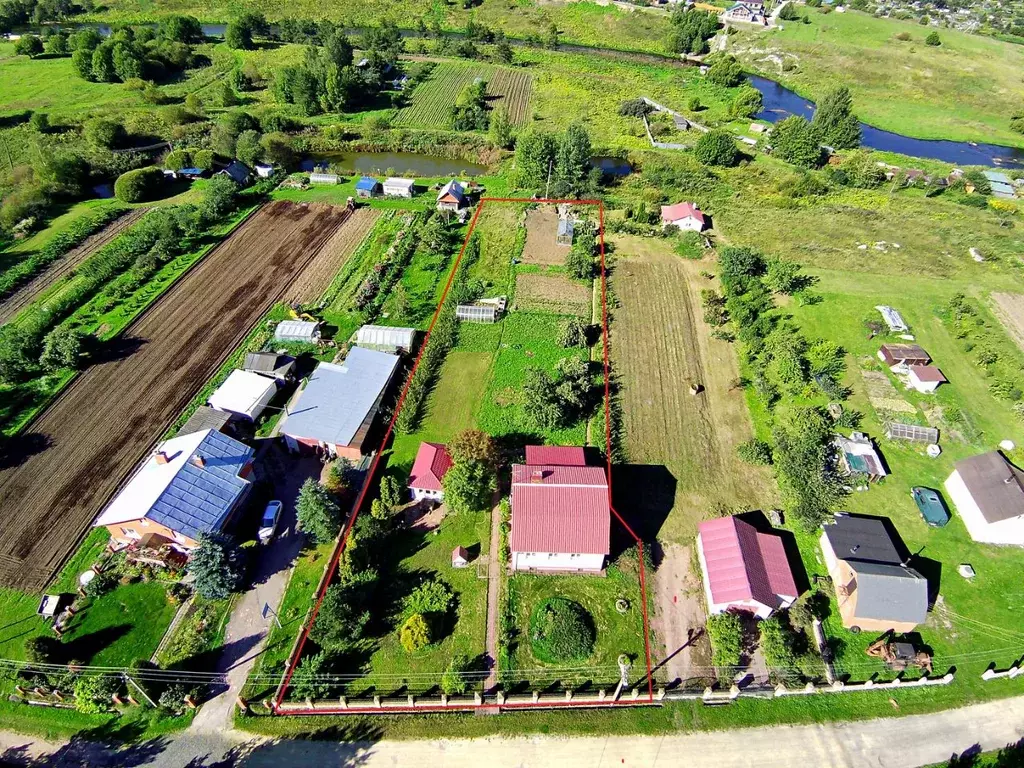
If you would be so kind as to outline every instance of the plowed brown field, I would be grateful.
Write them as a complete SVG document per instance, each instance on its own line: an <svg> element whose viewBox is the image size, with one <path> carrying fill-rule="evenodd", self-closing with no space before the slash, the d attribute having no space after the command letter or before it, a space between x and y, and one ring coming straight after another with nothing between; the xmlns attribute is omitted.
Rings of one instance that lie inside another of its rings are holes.
<svg viewBox="0 0 1024 768"><path fill-rule="evenodd" d="M9 448L0 467L0 509L4 513L0 531L0 585L26 590L40 590L73 549L82 533L169 422L210 377L257 320L310 270L315 270L324 245L350 215L344 208L277 202L264 207L202 261L125 332L109 355L81 375Z"/></svg>

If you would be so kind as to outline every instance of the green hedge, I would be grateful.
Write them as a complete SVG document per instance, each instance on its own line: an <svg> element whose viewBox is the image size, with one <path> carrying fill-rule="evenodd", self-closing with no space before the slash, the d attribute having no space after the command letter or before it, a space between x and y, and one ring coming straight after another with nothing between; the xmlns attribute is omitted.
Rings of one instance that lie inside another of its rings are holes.
<svg viewBox="0 0 1024 768"><path fill-rule="evenodd" d="M560 663L586 660L593 652L596 636L593 618L587 610L577 602L562 597L551 597L539 603L531 614L529 631L533 654L544 663Z"/></svg>

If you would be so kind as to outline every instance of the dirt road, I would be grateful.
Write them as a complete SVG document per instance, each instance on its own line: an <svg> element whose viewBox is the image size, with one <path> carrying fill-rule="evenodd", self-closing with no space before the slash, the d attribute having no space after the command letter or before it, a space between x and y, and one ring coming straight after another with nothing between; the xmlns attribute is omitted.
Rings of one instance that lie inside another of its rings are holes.
<svg viewBox="0 0 1024 768"><path fill-rule="evenodd" d="M701 599L701 583L691 566L691 547L670 545L665 548L661 562L654 574L655 612L652 618L652 628L660 643L655 652L655 674L658 679L663 679L670 685L698 679L706 675L710 666L710 648L705 633L705 612Z"/></svg>
<svg viewBox="0 0 1024 768"><path fill-rule="evenodd" d="M430 766L449 768L610 768L617 765L627 768L750 768L914 768L948 761L953 753L1000 749L1024 736L1024 696L930 714L842 723L767 727L645 736L565 738L537 735L480 739L377 741L375 724L340 720L336 727L325 729L317 741L267 739L227 730L212 734L171 734L125 749L105 747L85 741L62 745L0 731L0 763L53 768L112 768L116 766L255 768L289 766L337 766L371 768ZM438 720L440 737L444 722Z"/></svg>
<svg viewBox="0 0 1024 768"><path fill-rule="evenodd" d="M111 344L104 357L79 377L9 448L10 456L0 470L0 508L8 512L0 532L0 585L31 591L41 589L75 545L80 535L174 416L204 384L257 321L317 259L322 245L349 216L344 209L327 206L303 206L279 202L266 206L209 255Z"/></svg>
<svg viewBox="0 0 1024 768"><path fill-rule="evenodd" d="M100 231L89 237L28 282L0 301L0 324L5 323L23 309L37 296L69 273L91 255L108 244L147 213L149 209L139 208L130 211L110 223Z"/></svg>

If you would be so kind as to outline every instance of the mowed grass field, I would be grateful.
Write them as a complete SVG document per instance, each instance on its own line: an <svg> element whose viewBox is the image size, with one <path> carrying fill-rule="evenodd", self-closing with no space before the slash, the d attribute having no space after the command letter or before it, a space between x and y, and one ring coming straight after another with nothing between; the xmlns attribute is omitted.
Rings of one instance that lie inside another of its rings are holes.
<svg viewBox="0 0 1024 768"><path fill-rule="evenodd" d="M740 57L750 68L770 76L811 99L818 99L830 88L841 83L850 86L857 115L871 125L912 136L930 139L950 139L1024 146L1024 136L1009 129L1009 120L1024 99L1024 84L1018 75L1024 68L1024 47L947 29L937 30L942 44L937 47L924 45L924 38L932 29L910 21L876 18L860 12L821 14L806 8L811 24L787 23L773 33L741 32L730 40L729 50ZM789 71L780 68L781 61L794 68ZM898 40L896 35L909 35L910 40Z"/></svg>
<svg viewBox="0 0 1024 768"><path fill-rule="evenodd" d="M446 62L436 66L425 81L416 87L412 95L412 103L398 111L395 122L399 126L423 128L449 128L451 124L451 110L465 87L479 80L487 83L488 104L493 109L503 105L514 125L522 125L529 120L532 77L527 71L484 64L467 64Z"/></svg>
<svg viewBox="0 0 1024 768"><path fill-rule="evenodd" d="M1024 257L1024 242L1017 227L1001 226L1001 219L992 209L978 209L957 203L943 195L927 199L921 190L891 191L888 185L873 190L839 189L819 197L791 198L784 190L800 179L792 169L771 158L759 156L748 166L723 172L720 183L698 200L702 209L711 213L720 242L756 247L767 254L794 260L809 267L855 271L876 275L962 279L984 286L1006 286L1007 269ZM979 264L969 255L972 247L978 248L987 262ZM884 252L873 247L878 242L886 243Z"/></svg>
<svg viewBox="0 0 1024 768"><path fill-rule="evenodd" d="M916 558L914 564L937 587L938 599L925 624L919 628L923 641L933 649L938 673L956 665L959 675L975 677L991 662L1003 669L1018 657L1024 631L1018 618L1024 602L1019 576L1024 560L1021 549L974 543L947 497L953 517L947 526L936 529L925 525L910 495L911 487L924 486L944 492L943 483L959 459L996 449L1002 439L1024 444L1024 425L1011 413L1009 403L988 392L988 381L937 314L958 290L982 296L966 282L920 278L912 281L873 280L852 272L816 272L822 302L812 305L789 304L786 308L808 338L823 337L841 344L848 353L845 385L854 392L847 404L865 414L860 429L876 440L891 474L865 492L850 493L842 505L847 511L889 517ZM926 456L922 445L886 440L882 431L885 414L876 412L868 399L860 369L875 366L874 354L884 338L869 339L863 324L878 304L889 304L900 310L916 338L950 380L933 395L924 397L895 384L900 395L918 411L901 420L924 424L926 408L957 406L981 432L972 442L940 426L942 453L936 460ZM851 634L833 617L825 624L828 634L839 639L838 667L858 679L884 668L864 655L863 650L874 636ZM797 533L805 568L811 577L826 573L816 537ZM971 581L963 579L956 571L960 563L971 563L978 575ZM1007 455L1020 466L1024 453L1018 449Z"/></svg>
<svg viewBox="0 0 1024 768"><path fill-rule="evenodd" d="M609 237L616 260L610 283L618 305L613 311L611 323L612 368L621 392L623 446L628 464L616 470L621 476L618 485L628 497L639 482L647 489L638 503L634 497L629 507L648 536L656 534L667 543L690 544L696 534L696 524L725 510L769 508L777 503L777 491L769 471L744 465L737 457L736 446L754 435L742 388L737 386L739 371L734 348L726 342L712 339L700 305L700 289L716 287L698 272L714 268L714 264L684 260L673 253L670 241L617 234ZM698 395L690 395L690 383L704 387Z"/></svg>

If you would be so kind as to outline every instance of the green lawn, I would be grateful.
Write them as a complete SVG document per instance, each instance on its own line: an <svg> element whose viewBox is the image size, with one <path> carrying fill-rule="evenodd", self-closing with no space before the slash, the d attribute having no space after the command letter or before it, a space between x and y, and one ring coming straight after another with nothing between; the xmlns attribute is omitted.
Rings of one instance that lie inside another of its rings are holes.
<svg viewBox="0 0 1024 768"><path fill-rule="evenodd" d="M520 573L508 578L506 614L511 617L514 630L510 644L509 667L500 671L506 687L515 691L523 683L541 687L561 683L567 685L615 685L620 677L617 661L620 654L627 654L632 661L631 681L646 675L642 616L639 581L635 568L621 568L614 565L608 567L606 577L587 575L547 575ZM549 597L561 597L580 603L592 617L596 632L595 650L584 662L546 663L538 658L532 648L530 632L530 617L538 605ZM615 607L618 599L625 599L630 604L626 613L620 614Z"/></svg>
<svg viewBox="0 0 1024 768"><path fill-rule="evenodd" d="M792 167L760 154L752 164L720 172L718 181L702 184L693 196L704 211L710 212L723 243L754 246L767 254L791 259L809 267L865 273L866 284L876 280L871 275L889 278L955 278L986 287L1013 284L1011 278L1024 255L1024 242L1014 227L1004 226L995 211L965 206L944 195L927 199L921 190L892 191L889 184L874 190L839 188L820 196L793 196L787 191L800 177ZM968 251L975 246L987 260L983 263L975 262ZM884 251L874 249L879 241L887 244Z"/></svg>
<svg viewBox="0 0 1024 768"><path fill-rule="evenodd" d="M729 50L740 57L753 70L760 71L813 100L822 96L829 88L842 83L850 87L858 116L873 126L925 139L947 139L1024 146L1024 136L1009 129L1009 119L1024 98L1024 85L1016 75L1024 66L1024 47L947 29L938 30L942 46L926 46L923 40L931 29L909 21L876 18L860 12L824 15L806 7L811 24L785 23L782 30L770 32L741 32L730 40ZM905 33L909 41L895 38Z"/></svg>
<svg viewBox="0 0 1024 768"><path fill-rule="evenodd" d="M401 467L405 472L410 469L421 441L445 442L461 431L476 426L476 413L483 398L489 370L493 360L493 353L489 351L470 351L457 348L448 354L442 367L438 382L428 399L426 409L419 428L413 435L397 435L389 463L390 467Z"/></svg>
<svg viewBox="0 0 1024 768"><path fill-rule="evenodd" d="M121 584L114 591L95 599L90 599L62 638L71 657L93 665L106 666L125 666L139 658L148 659L155 650L178 608L167 600L165 585L156 581Z"/></svg>
<svg viewBox="0 0 1024 768"><path fill-rule="evenodd" d="M496 437L514 434L536 435L538 431L529 418L522 395L527 369L535 367L552 372L560 359L570 357L587 358L587 350L562 348L556 341L560 324L565 320L560 316L540 313L512 312L500 323L501 335L497 345L497 354L488 382L486 394L481 404L478 418L479 428ZM586 423L580 422L565 428L544 431L543 441L554 445L584 445L586 441Z"/></svg>
<svg viewBox="0 0 1024 768"><path fill-rule="evenodd" d="M924 559L921 568L930 579L939 581L939 604L919 630L925 642L934 649L937 672L955 665L963 674L978 675L990 662L1007 667L1017 656L1021 634L1016 604L1007 597L1019 591L1019 574L1024 562L1020 549L973 543L955 510L950 524L940 529L929 528L922 520L909 492L913 486L926 486L943 492L943 484L957 460L995 448L999 440L1010 439L1020 446L1024 440L1024 425L1012 414L1008 401L994 397L988 390L988 381L937 316L949 297L968 286L956 281L921 278L896 284L865 280L857 273L825 272L818 274L822 303L808 306L787 306L808 337L825 337L840 343L848 352L848 371L844 384L854 390L848 404L865 414L861 429L876 440L892 474L866 492L852 492L842 507L848 511L890 517L910 551ZM879 304L891 304L903 314L917 340L926 349L950 381L931 396L905 391L897 379L889 377L907 402L917 407L917 413L899 417L906 422L926 424L924 408L935 405L959 407L981 434L973 443L957 437L944 425L940 426L942 454L937 460L926 456L922 446L884 439L882 423L885 414L878 414L867 399L860 371L881 369L873 355L884 338L869 340L862 321L877 314L873 308ZM858 679L883 667L865 656L862 651L874 637L846 632L835 615L827 624L828 633L842 641L838 667ZM809 574L826 574L816 537L799 534L797 539ZM955 572L959 563L970 563L979 574L970 582ZM1020 463L1019 451L1010 454Z"/></svg>

